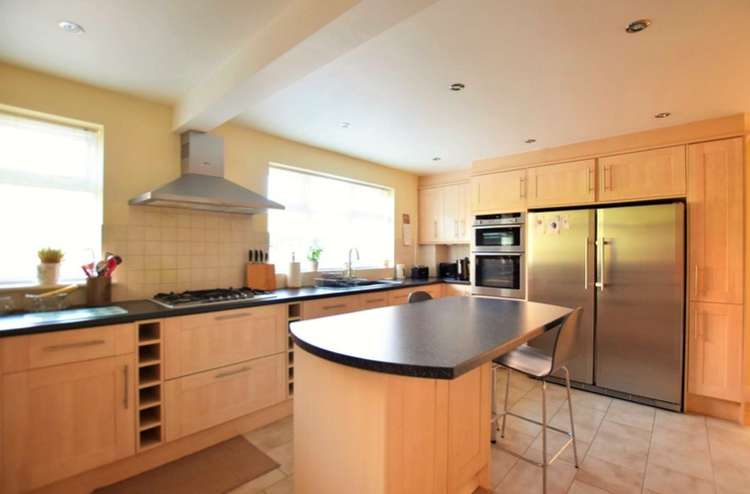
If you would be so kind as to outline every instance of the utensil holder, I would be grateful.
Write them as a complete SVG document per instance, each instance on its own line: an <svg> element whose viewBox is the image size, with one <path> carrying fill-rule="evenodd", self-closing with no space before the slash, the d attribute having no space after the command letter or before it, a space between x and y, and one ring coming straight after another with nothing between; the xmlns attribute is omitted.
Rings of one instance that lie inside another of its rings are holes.
<svg viewBox="0 0 750 494"><path fill-rule="evenodd" d="M87 278L86 285L86 290L87 306L100 306L109 305L111 302L111 277L103 276L98 277Z"/></svg>
<svg viewBox="0 0 750 494"><path fill-rule="evenodd" d="M271 291L276 289L275 270L275 266L272 264L258 264L248 263L246 266L246 287L260 290Z"/></svg>

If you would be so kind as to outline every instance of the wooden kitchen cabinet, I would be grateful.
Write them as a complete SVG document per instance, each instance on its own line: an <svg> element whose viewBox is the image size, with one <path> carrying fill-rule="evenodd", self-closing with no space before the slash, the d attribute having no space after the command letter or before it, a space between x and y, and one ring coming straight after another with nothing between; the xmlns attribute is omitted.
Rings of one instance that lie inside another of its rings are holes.
<svg viewBox="0 0 750 494"><path fill-rule="evenodd" d="M2 493L9 494L24 492L114 461L135 454L135 355L131 354L83 361L7 374L3 375L2 431L3 462Z"/></svg>
<svg viewBox="0 0 750 494"><path fill-rule="evenodd" d="M433 285L417 286L409 288L388 291L389 305L399 305L408 303L408 297L411 292L422 291L429 293L433 299L441 298L443 295L443 289L442 284L431 284Z"/></svg>
<svg viewBox="0 0 750 494"><path fill-rule="evenodd" d="M372 292L374 293L361 294L360 307L361 310L374 308L383 307L388 305L388 292Z"/></svg>
<svg viewBox="0 0 750 494"><path fill-rule="evenodd" d="M419 190L419 239L420 243L436 243L440 241L443 235L444 223L443 219L444 211L444 194L442 188L431 188Z"/></svg>
<svg viewBox="0 0 750 494"><path fill-rule="evenodd" d="M469 285L450 283L448 283L443 286L443 297L464 296L471 296L471 286Z"/></svg>
<svg viewBox="0 0 750 494"><path fill-rule="evenodd" d="M744 184L743 163L743 144L741 138L707 142L688 146L689 181L688 185L689 253L689 285L690 299L694 301L732 303L743 303L743 274L744 270L743 253L743 188Z"/></svg>
<svg viewBox="0 0 750 494"><path fill-rule="evenodd" d="M419 197L420 224L419 235L419 241L423 244L457 244L470 242L471 210L468 183L441 186L420 190Z"/></svg>
<svg viewBox="0 0 750 494"><path fill-rule="evenodd" d="M595 202L596 198L595 191L596 184L595 179L595 159L528 168L528 207L535 207L569 205L589 204Z"/></svg>
<svg viewBox="0 0 750 494"><path fill-rule="evenodd" d="M168 442L223 423L280 402L286 399L286 360L284 354L278 354L179 378L165 382L164 389L165 397L166 435Z"/></svg>
<svg viewBox="0 0 750 494"><path fill-rule="evenodd" d="M165 319L164 342L165 378L170 379L251 359L285 351L286 346L287 322L286 307L281 304L254 308L223 311Z"/></svg>
<svg viewBox="0 0 750 494"><path fill-rule="evenodd" d="M598 201L609 201L647 199L665 197L684 196L686 192L686 155L685 146L674 146L665 148L600 158L598 164Z"/></svg>
<svg viewBox="0 0 750 494"><path fill-rule="evenodd" d="M476 176L471 178L472 194L472 213L488 213L524 211L527 207L526 188L526 170L516 170L512 171L500 172Z"/></svg>
<svg viewBox="0 0 750 494"><path fill-rule="evenodd" d="M742 398L742 354L743 334L742 305L695 302L690 302L689 342L688 347L688 391L693 394L726 400L739 402Z"/></svg>
<svg viewBox="0 0 750 494"><path fill-rule="evenodd" d="M304 302L302 308L302 315L303 319L310 319L329 316L339 314L356 311L360 309L360 295L349 295L351 296L332 297Z"/></svg>

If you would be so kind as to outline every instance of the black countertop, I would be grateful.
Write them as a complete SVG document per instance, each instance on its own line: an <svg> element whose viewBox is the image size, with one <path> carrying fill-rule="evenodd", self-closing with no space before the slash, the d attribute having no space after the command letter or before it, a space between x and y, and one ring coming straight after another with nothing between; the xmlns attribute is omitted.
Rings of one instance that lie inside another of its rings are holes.
<svg viewBox="0 0 750 494"><path fill-rule="evenodd" d="M457 283L457 281L432 278L427 280L419 280L407 279L397 283L345 288L324 288L312 287L281 289L274 291L275 297L266 299L240 301L228 303L170 309L148 300L127 301L114 303L111 311L96 309L72 308L68 310L44 313L30 313L0 316L0 337L73 329L77 329L132 322L136 321L259 306L357 294L427 285L446 282Z"/></svg>
<svg viewBox="0 0 750 494"><path fill-rule="evenodd" d="M309 352L333 362L373 371L417 377L452 379L493 359L548 330L557 326L573 309L531 302L472 297L450 297L417 303L373 309L292 323L290 327L295 343Z"/></svg>

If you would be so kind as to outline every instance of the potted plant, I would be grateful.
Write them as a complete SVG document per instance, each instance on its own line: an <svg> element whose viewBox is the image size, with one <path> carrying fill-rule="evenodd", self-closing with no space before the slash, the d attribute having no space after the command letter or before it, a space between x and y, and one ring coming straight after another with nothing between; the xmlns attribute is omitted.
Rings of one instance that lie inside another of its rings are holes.
<svg viewBox="0 0 750 494"><path fill-rule="evenodd" d="M314 245L309 248L307 259L311 262L313 273L318 271L319 260L323 249L316 245Z"/></svg>
<svg viewBox="0 0 750 494"><path fill-rule="evenodd" d="M60 263L65 255L61 249L43 248L36 252L40 260L40 263L37 268L38 281L40 285L55 285L58 283L60 267Z"/></svg>

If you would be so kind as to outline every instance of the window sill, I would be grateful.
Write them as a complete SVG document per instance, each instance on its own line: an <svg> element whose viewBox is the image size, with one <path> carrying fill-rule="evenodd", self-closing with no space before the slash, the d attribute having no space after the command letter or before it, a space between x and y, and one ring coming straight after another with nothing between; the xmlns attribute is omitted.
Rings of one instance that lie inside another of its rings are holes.
<svg viewBox="0 0 750 494"><path fill-rule="evenodd" d="M31 292L40 292L49 291L60 288L66 287L72 284L76 284L79 287L85 287L85 280L69 280L69 281L52 285L41 285L37 283L28 283L6 284L0 285L0 293L24 291Z"/></svg>

